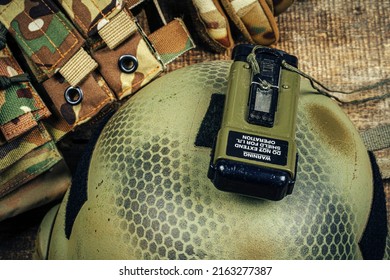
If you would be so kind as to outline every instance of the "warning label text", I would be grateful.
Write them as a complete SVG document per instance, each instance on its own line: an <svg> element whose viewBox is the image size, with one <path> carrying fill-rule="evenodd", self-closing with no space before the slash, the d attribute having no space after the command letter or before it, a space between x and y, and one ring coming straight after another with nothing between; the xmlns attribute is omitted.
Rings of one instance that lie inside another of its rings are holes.
<svg viewBox="0 0 390 280"><path fill-rule="evenodd" d="M288 142L282 140L263 137L245 134L237 132L231 131L229 134L227 150L228 155L242 158L282 165L286 164L287 160Z"/></svg>

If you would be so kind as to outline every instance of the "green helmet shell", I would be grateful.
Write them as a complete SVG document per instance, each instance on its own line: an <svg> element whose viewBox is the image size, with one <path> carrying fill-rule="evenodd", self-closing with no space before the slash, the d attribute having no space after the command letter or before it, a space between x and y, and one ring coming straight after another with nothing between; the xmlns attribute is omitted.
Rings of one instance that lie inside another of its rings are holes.
<svg viewBox="0 0 390 280"><path fill-rule="evenodd" d="M70 224L66 221L70 204L74 203L69 190L60 207L55 220L46 219L43 228L52 227L50 244L39 245L41 257L52 259L361 259L362 254L358 244L368 221L373 195L373 177L369 157L357 131L342 110L329 98L314 93L307 81L302 80L297 125L297 144L299 157L296 182L293 193L280 201L274 202L246 197L217 190L207 176L211 148L193 144L209 107L212 94L223 95L226 90L228 73L231 62L219 61L194 65L170 73L158 79L138 92L134 97L130 98L108 122L100 135L92 154L88 175L86 198L71 223L71 231L67 236L64 229ZM39 240L48 240L47 236L41 236ZM50 230L43 230L46 234L50 234Z"/></svg>

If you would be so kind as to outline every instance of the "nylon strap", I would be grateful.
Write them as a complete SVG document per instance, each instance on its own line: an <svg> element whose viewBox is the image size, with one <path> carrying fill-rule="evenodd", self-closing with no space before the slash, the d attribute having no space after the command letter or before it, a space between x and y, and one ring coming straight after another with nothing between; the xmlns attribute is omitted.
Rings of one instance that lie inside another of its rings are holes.
<svg viewBox="0 0 390 280"><path fill-rule="evenodd" d="M0 126L0 131L2 132L3 136L8 142L11 141L19 136L24 133L28 131L34 127L38 125L38 123L31 112L26 112L25 114L18 117L18 119L17 123L12 122L12 121Z"/></svg>
<svg viewBox="0 0 390 280"><path fill-rule="evenodd" d="M71 86L75 86L79 84L85 77L95 70L98 66L97 62L82 48L58 71L64 77Z"/></svg>
<svg viewBox="0 0 390 280"><path fill-rule="evenodd" d="M185 26L185 25L181 19L174 19L166 25L162 27L153 33L148 36L148 40L149 39L160 56L163 63L166 65L171 62L184 53L191 49L195 47L195 45L190 36L188 31Z"/></svg>
<svg viewBox="0 0 390 280"><path fill-rule="evenodd" d="M2 133L1 137L8 142L12 141L33 128L39 124L39 121L47 118L52 115L47 107L43 105L44 107L33 112L27 112L20 116L5 124L0 125L0 129ZM38 103L42 101L34 99ZM0 146L3 144L0 138Z"/></svg>
<svg viewBox="0 0 390 280"><path fill-rule="evenodd" d="M101 37L105 42L110 49L114 49L132 35L136 32L137 28L136 24L128 13L124 10L123 10L112 19L101 29L98 32Z"/></svg>
<svg viewBox="0 0 390 280"><path fill-rule="evenodd" d="M385 124L387 125L380 125L376 127L362 131L360 134L368 150L373 151L384 149L390 147L390 124Z"/></svg>
<svg viewBox="0 0 390 280"><path fill-rule="evenodd" d="M72 22L76 24L81 32L85 37L90 37L96 35L99 29L101 28L108 22L117 14L120 12L123 6L123 1L103 0L83 0L82 3L78 4L79 1L69 0L63 0L61 1L57 1L64 9L72 21Z"/></svg>
<svg viewBox="0 0 390 280"><path fill-rule="evenodd" d="M38 121L46 118L50 116L50 112L41 99L38 94L28 81L28 75L24 73L7 46L0 50L0 133L1 135L0 146L20 136L34 127L37 126Z"/></svg>
<svg viewBox="0 0 390 280"><path fill-rule="evenodd" d="M48 142L52 140L50 136L41 123L39 125L25 134L11 142L8 143L0 147L0 173L11 166L23 157L35 149Z"/></svg>

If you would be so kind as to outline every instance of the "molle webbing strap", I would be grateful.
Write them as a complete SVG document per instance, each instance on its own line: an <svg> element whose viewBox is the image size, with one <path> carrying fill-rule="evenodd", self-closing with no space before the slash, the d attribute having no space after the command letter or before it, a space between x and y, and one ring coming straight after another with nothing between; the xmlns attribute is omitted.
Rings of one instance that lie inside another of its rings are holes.
<svg viewBox="0 0 390 280"><path fill-rule="evenodd" d="M149 39L160 56L163 63L166 65L171 62L178 57L189 50L195 47L195 45L190 36L189 33L181 19L174 19L166 25L162 27L153 33L148 36L148 40Z"/></svg>
<svg viewBox="0 0 390 280"><path fill-rule="evenodd" d="M79 50L84 43L84 40L66 18L52 2L47 0L15 0L5 4L0 4L0 20L6 27L16 40L18 44L26 55L40 71L41 73L37 74L36 78L41 81L51 77L60 68Z"/></svg>
<svg viewBox="0 0 390 280"><path fill-rule="evenodd" d="M279 37L279 31L272 10L265 0L248 0L244 1L238 0L220 0L230 18L249 42L264 45L269 45L278 41Z"/></svg>
<svg viewBox="0 0 390 280"><path fill-rule="evenodd" d="M95 36L97 32L111 50L115 49L134 34L138 28L133 17L128 9L132 8L144 2L140 0L125 1L107 0L98 1L92 0L88 0L80 2L72 0L62 0L61 4L73 22L79 26L82 33L87 37ZM195 46L183 22L179 19L175 19L147 37L152 43L161 57L165 65Z"/></svg>
<svg viewBox="0 0 390 280"><path fill-rule="evenodd" d="M95 70L98 66L95 60L93 60L91 56L82 48L59 70L60 73L67 81L71 86L75 86L81 82L85 77Z"/></svg>
<svg viewBox="0 0 390 280"><path fill-rule="evenodd" d="M41 122L36 128L32 129L28 132L16 139L0 147L0 174L30 152L46 143L51 142L51 137L45 129Z"/></svg>
<svg viewBox="0 0 390 280"><path fill-rule="evenodd" d="M37 121L34 117L31 112L26 112L26 113L18 117L18 118L3 125L0 125L0 129L5 140L10 141L11 141L21 135L38 125Z"/></svg>
<svg viewBox="0 0 390 280"><path fill-rule="evenodd" d="M104 26L98 31L100 36L105 42L110 49L114 49L128 38L137 31L137 27L134 21L128 13L123 10L113 18Z"/></svg>
<svg viewBox="0 0 390 280"><path fill-rule="evenodd" d="M369 151L373 151L376 157L378 165L380 166L380 168L382 179L390 179L390 160L388 156L390 145L390 124L385 124L383 125L379 125L373 128L368 129L360 132L360 135L366 147Z"/></svg>
<svg viewBox="0 0 390 280"><path fill-rule="evenodd" d="M50 141L41 146L36 148L24 156L16 162L11 166L2 172L2 176L0 178L0 198L1 198L15 190L21 186L35 178L41 174L49 170L58 162L62 159L61 155L52 141Z"/></svg>
<svg viewBox="0 0 390 280"><path fill-rule="evenodd" d="M156 31L148 36L147 37L161 58L164 66L172 61L185 52L194 47L194 44L182 20L178 19L174 19L174 20L160 28ZM137 25L131 15L125 10L123 10L115 16L98 31L101 37L110 49L114 49L123 42L134 34L137 30Z"/></svg>
<svg viewBox="0 0 390 280"><path fill-rule="evenodd" d="M373 151L389 148L390 146L390 124L386 124L388 125L380 125L376 127L362 131L360 134L368 150Z"/></svg>
<svg viewBox="0 0 390 280"><path fill-rule="evenodd" d="M79 29L84 36L87 37L93 36L97 34L98 30L102 28L107 22L121 11L123 7L123 1L111 0L85 0L81 1L71 0L63 0L58 2L62 6L73 22L78 25Z"/></svg>
<svg viewBox="0 0 390 280"><path fill-rule="evenodd" d="M37 125L39 120L45 119L51 114L35 90L26 80L26 76L9 50L8 46L6 46L0 50L0 80L1 84L0 93L0 129L2 136L1 138L8 142L13 140Z"/></svg>

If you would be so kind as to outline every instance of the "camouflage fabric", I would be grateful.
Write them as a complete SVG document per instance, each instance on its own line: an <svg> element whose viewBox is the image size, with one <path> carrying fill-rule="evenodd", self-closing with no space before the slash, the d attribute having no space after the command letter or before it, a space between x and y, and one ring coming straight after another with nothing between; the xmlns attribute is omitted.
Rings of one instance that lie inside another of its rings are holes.
<svg viewBox="0 0 390 280"><path fill-rule="evenodd" d="M17 42L27 63L38 81L41 82L51 100L49 109L52 115L47 124L47 128L53 136L54 140L58 141L77 126L88 121L113 102L116 98L121 99L133 93L159 75L164 69L166 64L176 57L194 46L183 26L175 35L185 35L185 40L179 39L177 44L172 44L173 48L159 47L160 52L156 53L156 48L161 40L156 39L156 47L147 37L143 31L136 23L127 5L135 6L140 4L144 1L127 1L107 0L99 1L89 0L80 2L71 0L56 1L68 15L70 19L77 27L73 26L53 1L45 0L15 0L0 3L0 21L5 25ZM109 30L118 31L122 38L111 49L106 47L106 37L100 37L99 32L117 21L120 15L125 15L127 22L118 28ZM133 73L125 73L119 70L118 61L122 50L136 57L139 63L137 70ZM31 116L27 115L18 120L15 108L16 100L12 100L9 112L15 114L6 121L14 120L21 124L24 129L23 133L36 126ZM76 105L68 103L64 97L64 93L70 86L79 87L83 94L82 102ZM0 135L0 143L5 143L6 139L13 139L14 135ZM16 131L10 122L6 128L9 131ZM94 58L88 58L88 52L92 53ZM84 53L83 59L79 59L79 53ZM47 116L48 112L41 112L43 116ZM128 32L130 25L134 32ZM24 105L18 108L32 108ZM6 105L1 111L7 112ZM33 113L39 111L27 110ZM74 72L81 73L73 76ZM81 52L84 48L87 52Z"/></svg>
<svg viewBox="0 0 390 280"><path fill-rule="evenodd" d="M0 52L0 162L0 221L61 197L70 184L70 175L54 142L42 122L46 120L52 115L30 82L26 81L26 76L11 52L8 46L4 45Z"/></svg>
<svg viewBox="0 0 390 280"><path fill-rule="evenodd" d="M41 121L51 114L40 98L35 90L29 82L10 82L9 77L19 77L23 72L6 44L0 52L0 73L2 80L2 89L0 92L0 126L3 138L0 148L0 197L19 187L33 178L44 172L61 158L53 143L51 138Z"/></svg>
<svg viewBox="0 0 390 280"><path fill-rule="evenodd" d="M137 32L127 41L116 49L112 50L107 47L99 50L92 55L100 65L100 71L113 91L115 92L118 99L122 99L127 96L133 93L159 75L163 71L163 67L161 64L150 50L144 38ZM137 58L139 64L134 73L125 73L118 69L118 58L124 53L131 54Z"/></svg>
<svg viewBox="0 0 390 280"><path fill-rule="evenodd" d="M54 143L55 142L48 142L27 154L18 161L12 165L2 172L0 180L0 198L11 192L48 170L61 160L61 156Z"/></svg>
<svg viewBox="0 0 390 280"><path fill-rule="evenodd" d="M84 36L88 37L96 35L97 31L110 21L110 19L120 12L123 6L123 0L101 0L97 1L91 0L80 1L74 0L59 0L59 2L65 10L70 17L73 22L78 26Z"/></svg>
<svg viewBox="0 0 390 280"><path fill-rule="evenodd" d="M198 29L200 29L200 33L204 36L203 39L208 41L209 44L215 45L214 48L221 49L229 49L233 47L234 43L231 34L228 19L225 14L218 0L193 0L192 3L194 8L193 15L196 15L196 19L194 20L197 24Z"/></svg>
<svg viewBox="0 0 390 280"><path fill-rule="evenodd" d="M17 0L0 2L0 20L7 28L20 48L23 56L38 81L46 91L42 93L49 101L46 107L30 83L26 82L10 83L0 94L0 205L0 220L60 197L70 184L70 175L55 144L78 126L109 111L114 101L132 94L155 78L165 69L165 65L194 46L182 21L176 20L152 34L150 40L139 26L127 6L127 2L117 1L57 1L69 15L70 19L77 25L78 31L53 2L48 0ZM12 56L11 51L7 48L0 52L0 75L5 76L4 81L23 72ZM123 53L136 57L138 65L133 73L122 72L118 67L118 60ZM66 100L65 92L72 87L82 91L82 99L80 103L74 104ZM131 5L138 5L143 1L132 1Z"/></svg>
<svg viewBox="0 0 390 280"><path fill-rule="evenodd" d="M6 169L11 167L15 163L27 154L31 152L35 149L52 140L50 136L41 123L36 128L31 130L27 133L20 137L0 147L0 173Z"/></svg>
<svg viewBox="0 0 390 280"><path fill-rule="evenodd" d="M265 0L247 0L243 1L237 0L221 0L222 3L230 17L240 30L249 42L264 45L270 45L278 41L279 37L279 33L274 15Z"/></svg>
<svg viewBox="0 0 390 280"><path fill-rule="evenodd" d="M64 119L64 118L54 115L46 121L44 123L45 127L56 143L62 139L70 132L73 130L73 126L68 124Z"/></svg>
<svg viewBox="0 0 390 280"><path fill-rule="evenodd" d="M286 10L292 4L294 0L187 0L188 6L190 10L191 17L200 36L214 51L221 52L227 49L231 49L234 45L230 30L228 16L249 42L264 45L270 45L276 43L279 38L279 31L274 17Z"/></svg>
<svg viewBox="0 0 390 280"><path fill-rule="evenodd" d="M163 66L157 58L150 48L150 44L143 35L143 31L135 25L133 16L128 11L124 10L109 22L106 25L103 29L109 27L110 24L114 24L117 29L132 30L130 33L125 32L124 37L121 33L118 37L122 37L120 44L114 44L114 48L108 46L108 45L103 48L92 49L92 55L100 66L99 71L105 79L110 87L115 93L118 99L122 99L127 96L132 94L156 77L163 71ZM127 73L121 70L118 66L119 59L124 54L131 55L137 59L138 65L131 73ZM123 25L116 26L117 17L126 19L120 21Z"/></svg>
<svg viewBox="0 0 390 280"><path fill-rule="evenodd" d="M76 105L69 105L64 98L64 91L71 85L57 76L56 76L49 79L42 83L52 100L55 108L55 111L58 112L65 122L73 128L74 127L88 121L99 112L102 108L111 103L115 98L99 74L95 73L91 73L83 82L81 82L79 86L83 92L83 101Z"/></svg>
<svg viewBox="0 0 390 280"><path fill-rule="evenodd" d="M51 127L55 127L55 140L57 141L77 126L88 121L97 114L103 108L113 102L115 97L98 72L94 71L97 66L96 62L85 52L81 52L85 43L84 39L66 17L52 1L44 0L18 0L0 4L0 20L8 29L19 45L27 62L37 79L45 88L53 106L50 111L54 114L50 121ZM66 101L64 94L66 89L71 86L79 87L83 94L82 102L75 106ZM79 60L79 54L84 54L83 59ZM11 108L15 108L15 102L11 102ZM65 1L73 6L72 1ZM75 77L73 72L79 73ZM69 126L64 126L64 122ZM28 127L27 123L24 127Z"/></svg>
<svg viewBox="0 0 390 280"><path fill-rule="evenodd" d="M23 51L39 69L39 73L35 73L38 80L41 81L46 78L53 76L56 71L79 50L84 43L83 39L75 28L51 1L45 0L32 1L22 0L15 0L13 1L7 1L0 3L0 20L7 28L16 40Z"/></svg>
<svg viewBox="0 0 390 280"><path fill-rule="evenodd" d="M267 0L267 2L272 1L273 1L273 12L275 16L277 16L281 14L281 13L285 11L293 4L294 0ZM271 3L268 3L269 6L271 6Z"/></svg>
<svg viewBox="0 0 390 280"><path fill-rule="evenodd" d="M195 45L190 36L185 26L184 22L180 19L174 19L166 25L148 36L149 39L152 43L156 51L159 55L164 65L168 64L187 51L195 47Z"/></svg>
<svg viewBox="0 0 390 280"><path fill-rule="evenodd" d="M51 170L53 166L58 165L57 162L63 161L61 156L48 132L40 120L36 126L11 141L5 142L0 146L0 221L59 198L64 194L70 183L70 175L63 163L60 165L62 169L55 172Z"/></svg>
<svg viewBox="0 0 390 280"><path fill-rule="evenodd" d="M69 187L71 183L71 178L69 170L63 160L56 164L46 172L34 179L28 182L21 188L19 188L1 198L0 199L0 221L4 220L22 213L28 210L38 207L47 203L61 198L65 192Z"/></svg>
<svg viewBox="0 0 390 280"><path fill-rule="evenodd" d="M39 120L47 118L51 114L35 90L28 82L21 82L19 83L13 83L0 91L0 128L4 140L11 141L37 125ZM24 73L12 55L7 45L0 52L0 76L7 77L13 77Z"/></svg>
<svg viewBox="0 0 390 280"><path fill-rule="evenodd" d="M128 5L134 6L139 4L143 1L132 1L131 3L119 1L104 0L100 1L98 5L93 1L83 1L83 5L77 5L70 1L59 1L74 23L78 25L84 35L88 37L87 42L93 42L90 46L90 52L99 65L99 71L115 94L118 99L122 99L134 93L162 73L165 67L165 65L183 53L194 47L194 45L187 32L184 25L181 21L176 20L160 29L154 34L147 36L136 22L136 19L131 13ZM130 73L125 72L118 68L118 61L123 54L131 55L137 59L138 65L136 69ZM169 38L169 44L167 39L161 40L162 37ZM104 32L106 28L109 32Z"/></svg>

